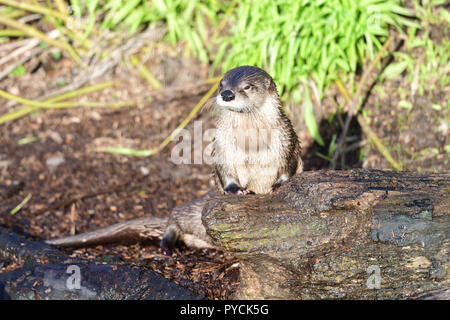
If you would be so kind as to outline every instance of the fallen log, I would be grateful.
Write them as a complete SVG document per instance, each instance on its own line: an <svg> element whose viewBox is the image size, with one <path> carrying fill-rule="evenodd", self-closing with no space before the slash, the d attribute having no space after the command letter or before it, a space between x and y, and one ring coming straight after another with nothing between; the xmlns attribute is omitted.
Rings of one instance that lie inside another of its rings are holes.
<svg viewBox="0 0 450 320"><path fill-rule="evenodd" d="M240 260L241 266L240 286L235 298L242 299L365 299L450 298L449 274L450 188L450 173L424 174L405 172L355 170L351 171L325 171L305 172L294 177L274 195L230 196L212 199L205 206L202 217L207 232L215 245L233 253Z"/></svg>
<svg viewBox="0 0 450 320"><path fill-rule="evenodd" d="M240 287L236 294L237 299L382 299L433 298L450 299L449 272L449 249L450 173L422 174L415 173L368 170L318 171L304 172L295 176L273 195L218 196L210 192L201 198L175 208L168 219L180 228L181 239L188 246L198 243L192 239L198 239L213 247L218 247L233 253L241 261L241 272ZM49 241L54 244L65 246L102 243L106 241L146 241L160 238L166 220L155 221L150 217L129 221L85 234Z"/></svg>

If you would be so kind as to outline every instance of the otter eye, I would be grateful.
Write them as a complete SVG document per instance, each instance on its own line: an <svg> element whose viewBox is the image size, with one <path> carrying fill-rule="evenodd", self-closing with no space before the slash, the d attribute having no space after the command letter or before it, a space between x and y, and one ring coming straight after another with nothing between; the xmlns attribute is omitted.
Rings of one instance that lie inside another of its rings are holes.
<svg viewBox="0 0 450 320"><path fill-rule="evenodd" d="M252 87L250 85L246 85L243 89L246 90L248 90Z"/></svg>

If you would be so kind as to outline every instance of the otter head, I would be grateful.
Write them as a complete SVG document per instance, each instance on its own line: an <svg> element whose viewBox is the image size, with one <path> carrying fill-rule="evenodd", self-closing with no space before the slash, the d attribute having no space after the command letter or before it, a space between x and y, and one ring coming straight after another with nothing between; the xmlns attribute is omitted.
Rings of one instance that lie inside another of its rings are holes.
<svg viewBox="0 0 450 320"><path fill-rule="evenodd" d="M263 70L259 68L251 66L241 66L228 71L224 76L219 85L218 90L218 94L216 98L216 102L217 106L236 112L247 113L253 112L265 103L268 98L278 98L278 95L275 83L269 74Z"/></svg>

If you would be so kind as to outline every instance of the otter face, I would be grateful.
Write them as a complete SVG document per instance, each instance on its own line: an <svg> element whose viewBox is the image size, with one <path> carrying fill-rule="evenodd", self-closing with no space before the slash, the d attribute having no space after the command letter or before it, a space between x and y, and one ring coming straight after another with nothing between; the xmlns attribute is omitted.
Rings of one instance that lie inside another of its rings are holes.
<svg viewBox="0 0 450 320"><path fill-rule="evenodd" d="M242 66L233 69L227 72L221 81L218 88L218 94L216 98L216 104L219 106L235 112L248 113L255 111L258 107L262 106L268 97L276 93L276 87L271 77L263 70L256 67L246 66Z"/></svg>

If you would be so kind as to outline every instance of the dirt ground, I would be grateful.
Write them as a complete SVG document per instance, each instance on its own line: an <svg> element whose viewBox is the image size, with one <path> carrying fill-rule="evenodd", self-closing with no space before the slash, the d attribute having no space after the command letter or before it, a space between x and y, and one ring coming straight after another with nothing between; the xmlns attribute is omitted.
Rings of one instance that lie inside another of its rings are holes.
<svg viewBox="0 0 450 320"><path fill-rule="evenodd" d="M0 223L39 239L48 239L96 229L127 220L147 216L167 216L174 206L199 197L212 187L210 169L207 164L175 164L170 160L174 142L157 155L149 157L131 157L94 151L102 147L130 147L138 149L156 148L188 114L203 95L187 94L182 97L149 100L137 106L113 109L81 108L38 111L20 119L0 126ZM440 171L450 170L448 155L444 149L449 144L448 131L448 110L435 110L429 107L432 103L447 107L449 91L439 89L410 97L414 107L410 111L399 107L399 87L410 95L410 85L404 74L395 79L383 82L384 94L373 89L364 108L372 120L371 127L399 161L409 170ZM113 255L125 261L141 264L197 292L205 293L208 299L228 299L237 287L239 271L237 261L227 253L211 250L195 252L182 247L173 257L163 256L157 244L144 246L138 244L129 246L102 246L76 250L76 256L106 258ZM40 57L32 72L22 76L10 76L0 82L0 89L24 97L37 98L56 86L63 80L69 83L77 67L67 56L57 61L47 52ZM208 69L191 59L166 55L149 59L148 66L166 87L192 84L206 78ZM119 82L117 86L86 96L89 101L124 101L149 90L145 81L126 67L121 66L97 82L112 80ZM389 164L355 124L351 128L349 144L356 144L355 152L348 156L347 167L390 169ZM329 163L317 156L316 152L327 153L308 138L303 138L305 165L307 171L328 168ZM333 133L341 132L334 122L322 121L321 130L328 143ZM202 120L204 129L213 128L214 116L207 113L196 116L196 120ZM0 98L0 115L21 107ZM30 201L16 214L9 212L30 194ZM35 137L35 141L19 145L19 139ZM11 266L4 262L0 266L0 273ZM334 109L334 105L325 101L325 108ZM293 123L301 123L302 119L293 119ZM299 137L307 137L303 130ZM192 132L192 121L187 128Z"/></svg>

